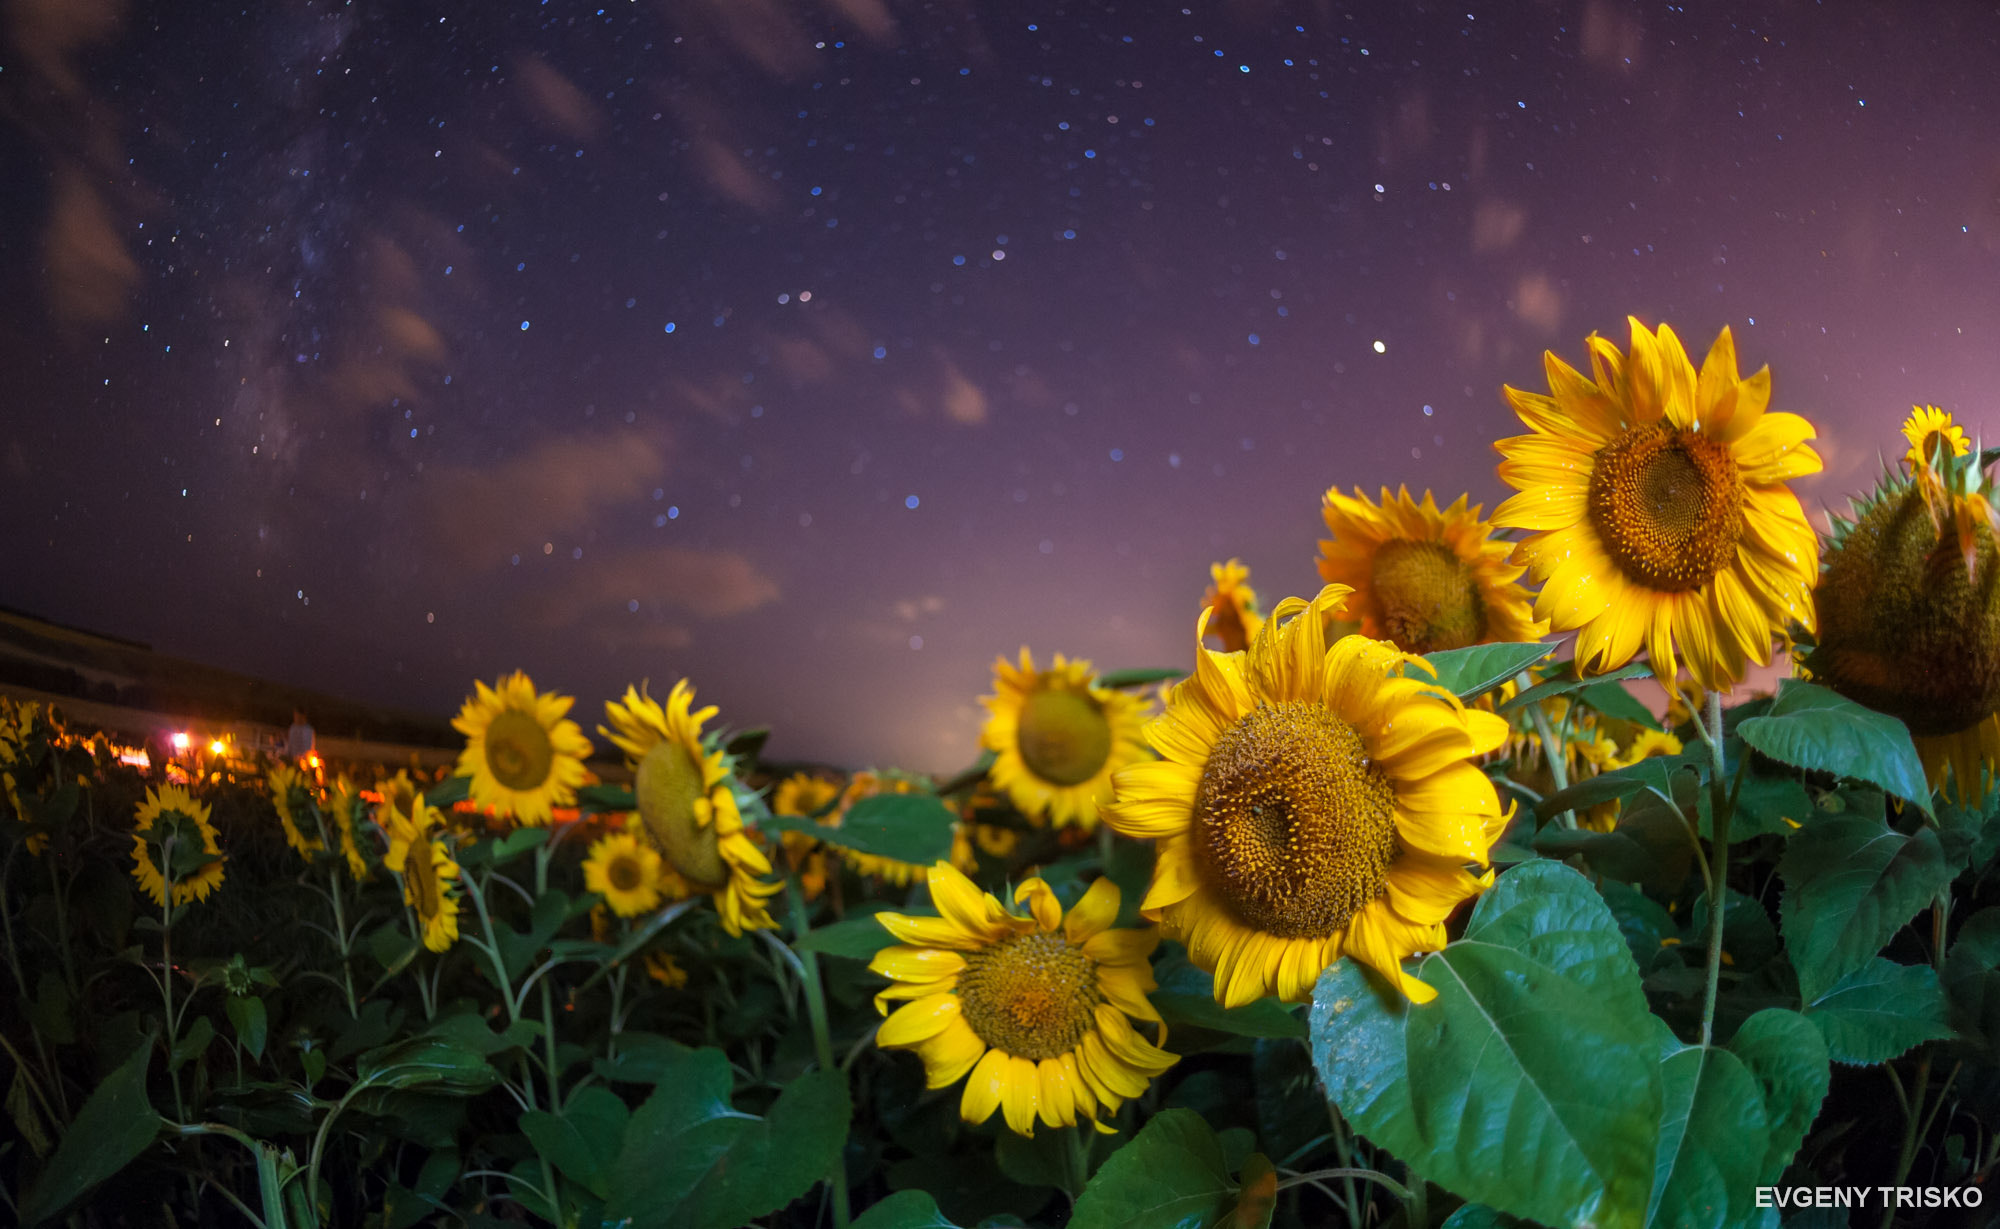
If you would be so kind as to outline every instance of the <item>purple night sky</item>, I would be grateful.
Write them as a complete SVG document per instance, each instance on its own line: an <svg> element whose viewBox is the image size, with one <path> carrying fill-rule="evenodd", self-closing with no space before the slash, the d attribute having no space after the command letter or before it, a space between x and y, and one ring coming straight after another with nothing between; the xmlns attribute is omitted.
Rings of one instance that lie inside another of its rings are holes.
<svg viewBox="0 0 2000 1229"><path fill-rule="evenodd" d="M463 3L0 0L0 562L0 602L214 663L358 698L447 713L479 678L518 668L578 698L586 729L625 683L688 676L731 725L773 725L772 755L950 770L973 758L992 658L1024 644L1117 666L1185 665L1209 562L1241 555L1264 602L1313 591L1323 489L1400 483L1497 504L1492 439L1519 432L1499 385L1541 388L1544 347L1581 362L1588 332L1625 339L1625 314L1672 323L1698 357L1727 323L1748 369L1773 367L1776 407L1815 421L1827 473L1799 488L1812 515L1868 484L1913 401L2000 436L2000 10L1991 4L1105 4L780 0Z"/></svg>

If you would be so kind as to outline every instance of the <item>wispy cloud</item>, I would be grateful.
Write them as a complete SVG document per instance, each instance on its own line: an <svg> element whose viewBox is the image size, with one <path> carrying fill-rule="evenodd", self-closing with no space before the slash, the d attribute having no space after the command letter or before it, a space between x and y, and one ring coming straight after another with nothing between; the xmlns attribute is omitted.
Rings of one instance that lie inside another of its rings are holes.
<svg viewBox="0 0 2000 1229"><path fill-rule="evenodd" d="M602 511L640 499L666 473L666 448L657 436L621 431L582 438L555 438L501 463L486 467L458 467L434 472L429 481L429 518L438 546L458 565L480 572L506 563L513 554L538 554L561 538L587 529Z"/></svg>

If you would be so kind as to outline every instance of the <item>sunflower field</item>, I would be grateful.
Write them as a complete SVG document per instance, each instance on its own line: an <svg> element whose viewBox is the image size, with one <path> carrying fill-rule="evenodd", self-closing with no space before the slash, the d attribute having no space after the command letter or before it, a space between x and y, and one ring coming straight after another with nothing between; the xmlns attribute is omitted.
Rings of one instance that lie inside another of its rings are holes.
<svg viewBox="0 0 2000 1229"><path fill-rule="evenodd" d="M1726 328L1697 366L1671 329L1632 322L1629 346L1591 336L1588 374L1547 355L1544 391L1505 390L1527 433L1496 442L1510 496L1487 520L1465 497L1326 491L1317 593L1261 607L1240 562L1215 564L1186 661L1116 671L1024 649L995 663L984 736L956 777L801 769L763 758L764 730L724 725L687 679L583 709L519 673L476 684L454 723L465 745L449 774L369 764L133 764L44 704L0 702L0 909L8 967L0 1192L22 1225L487 1226L1194 1229L1313 1227L1687 1229L1990 1225L1984 1194L2000 1149L2000 551L1988 452L1936 407L1917 407L1876 486L1817 534L1788 483L1821 468L1807 419L1774 409L1768 369L1743 378Z"/></svg>

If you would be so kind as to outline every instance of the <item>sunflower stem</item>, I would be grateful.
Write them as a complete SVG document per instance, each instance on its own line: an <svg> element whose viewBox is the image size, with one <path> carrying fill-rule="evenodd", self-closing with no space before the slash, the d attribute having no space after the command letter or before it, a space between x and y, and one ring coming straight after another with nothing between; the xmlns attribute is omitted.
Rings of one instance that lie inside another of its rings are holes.
<svg viewBox="0 0 2000 1229"><path fill-rule="evenodd" d="M1712 830L1708 880L1710 913L1704 1005L1701 1032L1701 1044L1705 1047L1711 1043L1719 985L1728 885L1729 834L1734 798L1724 785L1725 766L1722 748L1723 734L1720 691L1711 690L1708 694L1704 735L1711 753L1710 793L1712 816Z"/></svg>
<svg viewBox="0 0 2000 1229"><path fill-rule="evenodd" d="M358 1006L355 994L345 918L339 882L342 871L340 865L336 862L329 865L329 886L337 936L336 942L346 999L350 1018L358 1018Z"/></svg>
<svg viewBox="0 0 2000 1229"><path fill-rule="evenodd" d="M828 1015L814 952L799 953L794 950L793 954L806 1000L818 1064L822 1070L839 1073L843 1070L834 1061ZM844 1152L837 1158L831 1175L835 1229L845 1229L851 1223ZM794 936L794 946L811 931L806 906L796 875L786 875L785 887Z"/></svg>
<svg viewBox="0 0 2000 1229"><path fill-rule="evenodd" d="M1567 758L1564 749L1558 742L1540 703L1533 703L1526 706L1549 769L1554 793L1559 793L1568 786ZM1516 676L1516 684L1519 692L1526 692L1534 685L1531 677L1525 669ZM1557 822L1567 828L1576 828L1576 822L1573 812L1566 810L1556 816Z"/></svg>

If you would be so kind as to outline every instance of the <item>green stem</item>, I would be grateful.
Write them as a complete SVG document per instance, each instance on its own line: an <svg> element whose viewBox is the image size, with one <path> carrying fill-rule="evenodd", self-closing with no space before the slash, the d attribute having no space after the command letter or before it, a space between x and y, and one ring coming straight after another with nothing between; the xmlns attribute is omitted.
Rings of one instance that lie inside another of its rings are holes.
<svg viewBox="0 0 2000 1229"><path fill-rule="evenodd" d="M1723 786L1725 767L1722 748L1723 735L1720 692L1711 690L1708 694L1706 722L1711 760L1710 792L1712 817L1709 887L1710 923L1708 942L1705 994L1700 1043L1707 1047L1712 1041L1714 1017L1718 994L1728 887L1729 834L1734 798Z"/></svg>
<svg viewBox="0 0 2000 1229"><path fill-rule="evenodd" d="M161 981L164 1009L163 1024L169 1073L178 1118L185 1120L187 1116L177 1069L173 1062L178 1036L173 1004L172 983L174 971L171 955L171 932L174 880L171 874L171 866L174 838L169 836L162 846L161 866L163 887L162 948L163 967Z"/></svg>
<svg viewBox="0 0 2000 1229"><path fill-rule="evenodd" d="M491 965L512 1025L521 1018L510 979L501 956L489 909L486 904L480 876L465 876L463 881L480 917L485 939L484 944L474 941L473 945L485 952ZM547 1210L551 1217L560 1221L560 1212L556 1197L558 1190L554 1170L547 1158L541 1159L549 1202ZM521 1094L528 1110L536 1109L531 1067L524 1051L521 1061L522 1071ZM553 1047L550 1043L550 1077L553 1082Z"/></svg>
<svg viewBox="0 0 2000 1229"><path fill-rule="evenodd" d="M341 871L337 864L331 867L329 873L329 886L337 937L337 948L350 1018L358 1018L358 1009L349 957L349 944L339 883Z"/></svg>
<svg viewBox="0 0 2000 1229"><path fill-rule="evenodd" d="M1912 1094L1904 1099L1906 1122L1893 1185L1900 1186L1907 1176L1914 1159L1924 1101L1927 1093L1932 1064L1932 1052L1926 1049L1919 1062L1915 1087ZM1894 1229L1895 1206L1885 1206L1882 1229Z"/></svg>
<svg viewBox="0 0 2000 1229"><path fill-rule="evenodd" d="M816 952L795 953L799 958L802 988L806 997L817 1062L823 1071L840 1072L834 1060L826 1005L817 966ZM844 1153L834 1164L832 1179L834 1221L836 1229L845 1229L851 1222ZM795 937L794 948L810 931L804 898L795 875L786 877L786 893Z"/></svg>
<svg viewBox="0 0 2000 1229"><path fill-rule="evenodd" d="M1540 703L1529 703L1526 707L1542 748L1544 759L1549 768L1552 784L1551 793L1559 793L1569 785L1565 748L1559 744ZM1516 677L1517 688L1523 693L1533 686L1533 680L1525 670ZM1573 828L1577 825L1573 812L1565 810L1555 817L1565 828Z"/></svg>
<svg viewBox="0 0 2000 1229"><path fill-rule="evenodd" d="M0 863L0 925L4 925L8 962L16 981L19 994L18 1002L24 1005L32 1002L25 979L24 967L19 958L6 890L15 856L21 846L17 844L9 848L4 863ZM30 1030L45 1079L55 1086L58 1101L63 1105L64 1118L51 1120L58 1123L67 1122L67 1100L62 1088L61 1073L52 1060L40 1031L29 1014Z"/></svg>
<svg viewBox="0 0 2000 1229"><path fill-rule="evenodd" d="M1069 1179L1065 1191L1073 1205L1080 1196L1089 1179L1089 1142L1084 1124L1080 1121L1067 1131L1067 1154L1069 1165Z"/></svg>

